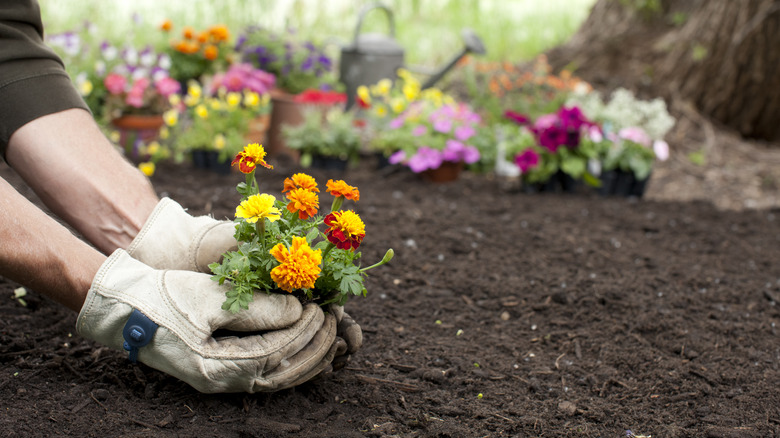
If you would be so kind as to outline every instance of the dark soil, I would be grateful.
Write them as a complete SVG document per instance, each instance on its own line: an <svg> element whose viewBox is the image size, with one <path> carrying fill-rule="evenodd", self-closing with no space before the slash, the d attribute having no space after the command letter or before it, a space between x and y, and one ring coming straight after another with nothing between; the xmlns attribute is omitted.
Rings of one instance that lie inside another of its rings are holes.
<svg viewBox="0 0 780 438"><path fill-rule="evenodd" d="M604 198L588 195L507 193L490 177L466 174L454 183L433 186L406 172L378 172L367 163L342 175L311 172L323 186L328 177L341 177L362 191L356 208L368 226L362 249L366 263L380 259L387 247L395 248L396 258L368 279L369 296L351 300L346 308L363 327L366 342L346 368L322 380L273 394L203 395L183 383L143 365L131 365L123 352L109 350L75 335L75 315L31 290L25 307L12 298L16 285L0 277L0 436L363 437L495 437L622 437L627 431L655 437L780 437L780 308L780 210L721 211L709 203ZM233 190L241 175L219 175L182 166L162 168L152 180L160 194L172 197L196 214L231 217L239 196ZM281 165L261 178L264 191L276 191L293 169ZM12 171L2 164L0 174L37 202Z"/></svg>

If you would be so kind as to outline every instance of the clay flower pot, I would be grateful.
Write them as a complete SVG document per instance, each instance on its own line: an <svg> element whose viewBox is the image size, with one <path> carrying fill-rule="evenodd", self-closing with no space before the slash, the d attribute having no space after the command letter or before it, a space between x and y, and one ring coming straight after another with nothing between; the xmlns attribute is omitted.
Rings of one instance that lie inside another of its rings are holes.
<svg viewBox="0 0 780 438"><path fill-rule="evenodd" d="M439 167L435 169L429 169L422 172L421 174L424 179L430 182L437 183L442 183L451 182L457 180L464 167L464 162L459 162L443 161Z"/></svg>
<svg viewBox="0 0 780 438"><path fill-rule="evenodd" d="M125 115L111 120L111 124L116 128L119 133L119 144L125 152L125 155L133 162L141 160L136 147L138 142L150 142L158 138L160 129L164 124L163 116L159 114L152 114L146 115L142 114Z"/></svg>

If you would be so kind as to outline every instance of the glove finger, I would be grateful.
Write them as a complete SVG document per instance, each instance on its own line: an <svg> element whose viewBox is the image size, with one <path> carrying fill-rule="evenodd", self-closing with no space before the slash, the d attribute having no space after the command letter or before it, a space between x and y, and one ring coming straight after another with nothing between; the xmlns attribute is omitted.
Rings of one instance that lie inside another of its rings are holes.
<svg viewBox="0 0 780 438"><path fill-rule="evenodd" d="M236 226L234 223L226 221L218 221L213 227L202 230L202 236L196 237L194 250L195 263L198 270L205 273L212 273L208 265L217 262L221 262L224 254L229 251L235 251L237 248L237 243L234 237Z"/></svg>
<svg viewBox="0 0 780 438"><path fill-rule="evenodd" d="M336 321L333 315L325 314L323 324L308 344L295 354L286 358L285 362L255 382L255 391L274 390L289 388L306 381L320 373L330 364L338 348L335 342L336 334ZM270 384L270 388L262 388Z"/></svg>
<svg viewBox="0 0 780 438"><path fill-rule="evenodd" d="M296 381L292 382L291 387L299 385L309 381L320 380L328 378L334 370L332 362L338 354L339 350L346 348L345 342L341 339L337 337L325 356L322 359L319 364L309 372L302 375Z"/></svg>
<svg viewBox="0 0 780 438"><path fill-rule="evenodd" d="M343 317L344 313L344 308L343 306L331 304L328 308L329 313L333 314L336 318L337 323L340 323Z"/></svg>
<svg viewBox="0 0 780 438"><path fill-rule="evenodd" d="M218 312L213 321L213 328L223 328L228 330L241 331L275 330L290 326L300 319L302 314L302 307L300 301L291 295L276 293L268 294L262 291L256 291L248 309L241 310L235 314L221 309L221 304L216 308ZM224 295L220 298L225 300Z"/></svg>
<svg viewBox="0 0 780 438"><path fill-rule="evenodd" d="M350 315L344 312L343 317L338 325L337 335L344 339L347 345L346 354L353 354L361 348L363 343L363 336L361 327L352 319Z"/></svg>

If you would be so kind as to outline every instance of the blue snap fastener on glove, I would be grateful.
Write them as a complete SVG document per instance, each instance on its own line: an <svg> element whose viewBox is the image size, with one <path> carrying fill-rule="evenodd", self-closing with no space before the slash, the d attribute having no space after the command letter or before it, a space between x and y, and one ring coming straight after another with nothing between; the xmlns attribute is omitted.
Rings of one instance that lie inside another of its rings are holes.
<svg viewBox="0 0 780 438"><path fill-rule="evenodd" d="M148 344L152 339L158 327L158 325L135 308L123 329L123 337L125 341L123 345L124 349L129 351L129 360L133 363L137 362L139 348Z"/></svg>

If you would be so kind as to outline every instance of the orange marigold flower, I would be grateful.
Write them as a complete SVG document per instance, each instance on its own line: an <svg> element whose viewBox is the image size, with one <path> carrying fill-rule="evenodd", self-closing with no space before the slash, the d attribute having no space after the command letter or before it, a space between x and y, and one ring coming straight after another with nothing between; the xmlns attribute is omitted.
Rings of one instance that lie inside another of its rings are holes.
<svg viewBox="0 0 780 438"><path fill-rule="evenodd" d="M304 220L316 215L319 207L319 202L318 195L312 191L301 188L298 188L293 190L286 195L290 202L288 203L287 208L291 213L298 213L298 218Z"/></svg>
<svg viewBox="0 0 780 438"><path fill-rule="evenodd" d="M325 232L327 239L339 249L357 249L361 243L365 235L365 225L358 215L353 210L346 210L344 211L338 211L328 214L324 219L325 225L329 227Z"/></svg>
<svg viewBox="0 0 780 438"><path fill-rule="evenodd" d="M345 181L341 180L334 181L330 178L326 184L327 190L333 196L342 196L347 199L355 201L359 201L359 192L358 188L348 185Z"/></svg>
<svg viewBox="0 0 780 438"><path fill-rule="evenodd" d="M172 28L173 24L171 20L170 19L166 19L161 23L160 28L160 29L166 32L170 31Z"/></svg>
<svg viewBox="0 0 780 438"><path fill-rule="evenodd" d="M282 192L283 193L294 190L298 188L302 188L313 192L320 193L315 179L307 174L301 173L297 173L288 178L284 179L284 186Z"/></svg>
<svg viewBox="0 0 780 438"><path fill-rule="evenodd" d="M272 269L270 273L272 279L280 289L290 292L297 289L312 289L321 271L320 265L322 260L321 250L312 250L304 237L293 236L291 248L288 250L283 243L279 243L268 252L281 264Z"/></svg>
<svg viewBox="0 0 780 438"><path fill-rule="evenodd" d="M209 33L213 41L218 42L223 42L228 40L230 36L229 30L228 30L227 26L223 25L216 25L209 28Z"/></svg>
<svg viewBox="0 0 780 438"><path fill-rule="evenodd" d="M195 42L184 40L177 42L174 46L175 50L185 54L190 54L197 53L200 47Z"/></svg>
<svg viewBox="0 0 780 438"><path fill-rule="evenodd" d="M244 150L238 153L237 155L231 163L231 165L238 164L240 171L246 174L253 172L258 164L269 169L273 169L273 166L266 163L265 159L266 153L262 145L256 143L252 143L245 146Z"/></svg>
<svg viewBox="0 0 780 438"><path fill-rule="evenodd" d="M216 59L219 53L218 49L215 45L209 44L205 46L204 51L204 57L208 60L212 61Z"/></svg>
<svg viewBox="0 0 780 438"><path fill-rule="evenodd" d="M182 33L183 38L189 40L193 39L195 32L193 28L188 26L187 26L183 28Z"/></svg>
<svg viewBox="0 0 780 438"><path fill-rule="evenodd" d="M209 33L207 32L198 32L197 37L197 41L202 44L206 43L209 39Z"/></svg>

